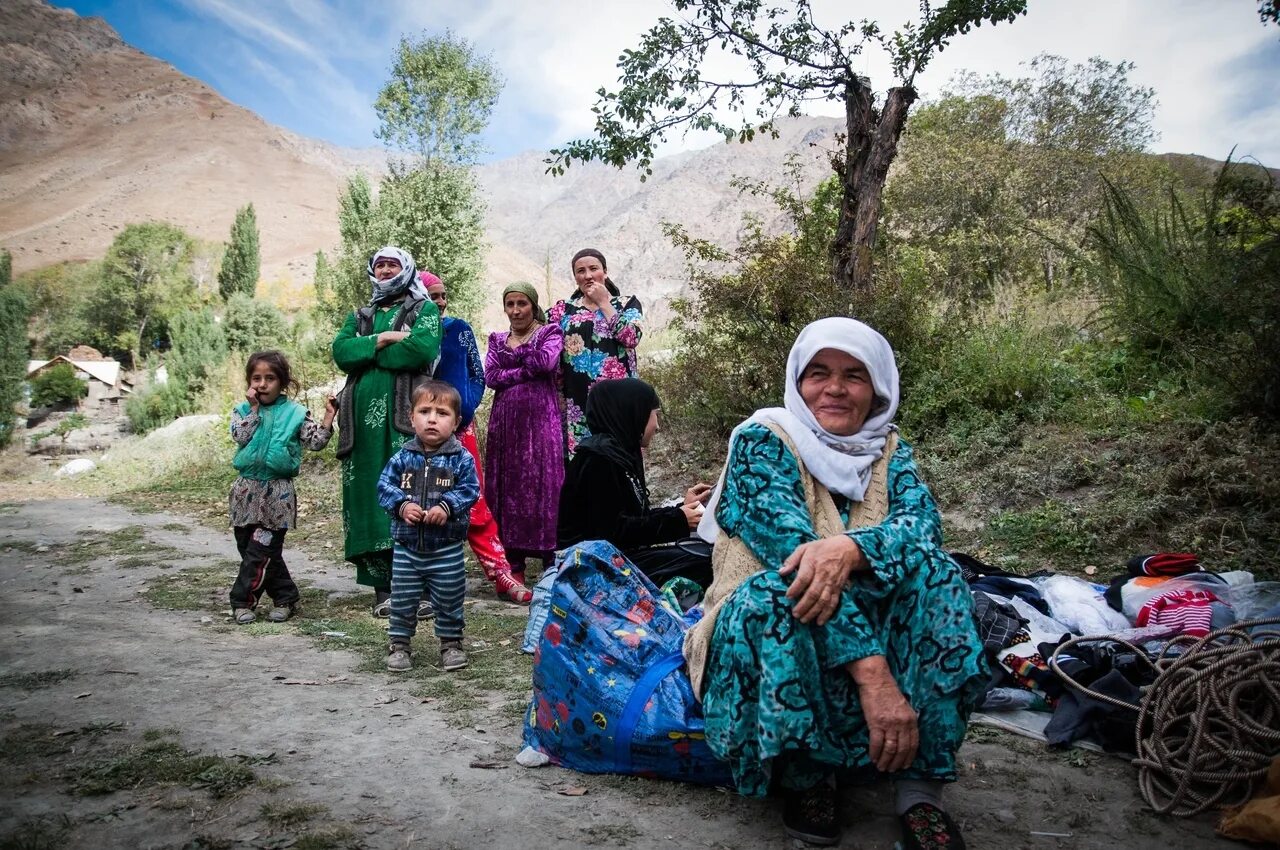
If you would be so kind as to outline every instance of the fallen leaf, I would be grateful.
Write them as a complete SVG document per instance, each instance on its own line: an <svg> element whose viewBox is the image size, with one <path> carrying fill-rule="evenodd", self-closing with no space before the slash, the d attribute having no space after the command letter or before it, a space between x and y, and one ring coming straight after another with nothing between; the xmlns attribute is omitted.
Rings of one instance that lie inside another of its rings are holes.
<svg viewBox="0 0 1280 850"><path fill-rule="evenodd" d="M474 760L468 765L472 768L481 769L506 769L509 765L493 761Z"/></svg>
<svg viewBox="0 0 1280 850"><path fill-rule="evenodd" d="M393 713L389 716L392 718L402 717L407 716L403 713Z"/></svg>
<svg viewBox="0 0 1280 850"><path fill-rule="evenodd" d="M72 589L74 593L84 593L84 590L82 588L73 586Z"/></svg>
<svg viewBox="0 0 1280 850"><path fill-rule="evenodd" d="M586 795L588 788L581 786L568 786L558 789L557 793L564 796L569 796L576 797Z"/></svg>
<svg viewBox="0 0 1280 850"><path fill-rule="evenodd" d="M74 699L80 699L88 697L92 695L92 692L85 692L79 694L74 697Z"/></svg>
<svg viewBox="0 0 1280 850"><path fill-rule="evenodd" d="M306 685L317 686L321 684L321 682L317 680L286 679L280 683L287 685Z"/></svg>

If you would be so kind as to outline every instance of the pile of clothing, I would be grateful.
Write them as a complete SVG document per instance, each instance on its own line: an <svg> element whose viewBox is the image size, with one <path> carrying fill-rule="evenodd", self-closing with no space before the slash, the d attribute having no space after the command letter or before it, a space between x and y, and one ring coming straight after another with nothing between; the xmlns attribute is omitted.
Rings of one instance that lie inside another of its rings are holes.
<svg viewBox="0 0 1280 850"><path fill-rule="evenodd" d="M1025 577L1000 570L962 553L952 553L973 593L977 626L995 671L981 711L1028 710L1053 712L1045 733L1050 745L1062 746L1086 737L1109 751L1133 752L1136 713L1082 694L1049 667L1048 660L1062 643L1082 635L1101 639L1075 645L1057 659L1060 669L1076 683L1136 707L1156 674L1150 659L1162 653L1171 639L1183 635L1197 638L1242 620L1280 616L1280 582L1259 582L1247 571L1216 573L1206 570L1192 553L1160 553L1134 556L1124 572L1105 586L1075 577L1042 572ZM1118 640L1141 648L1141 655Z"/></svg>

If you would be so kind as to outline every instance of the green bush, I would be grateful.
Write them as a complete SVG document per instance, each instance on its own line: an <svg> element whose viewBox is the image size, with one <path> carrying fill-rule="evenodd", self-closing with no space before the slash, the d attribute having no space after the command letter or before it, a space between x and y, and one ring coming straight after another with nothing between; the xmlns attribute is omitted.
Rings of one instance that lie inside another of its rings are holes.
<svg viewBox="0 0 1280 850"><path fill-rule="evenodd" d="M808 203L783 190L753 189L767 192L791 216L795 232L778 236L768 234L758 222L748 220L741 246L732 254L673 225L666 226L667 236L685 252L692 294L673 303L678 341L672 358L648 371L674 418L724 434L758 407L781 404L786 358L797 334L809 322L832 315L851 315L878 329L893 344L904 373L909 373L929 345L930 321L921 292L905 278L884 273L873 292L858 292L839 287L833 282L827 247L835 219L831 209L833 195L825 185Z"/></svg>
<svg viewBox="0 0 1280 850"><path fill-rule="evenodd" d="M171 380L163 384L153 384L132 395L126 403L125 411L132 430L136 433L145 433L168 424L177 418L191 412L191 405L185 389L175 381Z"/></svg>
<svg viewBox="0 0 1280 850"><path fill-rule="evenodd" d="M1181 372L1204 392L1217 397L1226 410L1280 418L1280 200L1269 172L1226 162L1213 185L1198 201L1185 201L1170 189L1166 208L1150 212L1141 208L1127 193L1111 185L1106 194L1105 216L1089 231L1104 268L1102 294L1107 314L1134 350L1161 370Z"/></svg>
<svg viewBox="0 0 1280 850"><path fill-rule="evenodd" d="M257 300L243 293L234 293L228 299L222 327L228 349L246 354L265 349L279 348L288 336L287 324L282 314L271 304Z"/></svg>
<svg viewBox="0 0 1280 850"><path fill-rule="evenodd" d="M33 407L55 406L76 403L87 394L87 383L77 377L75 368L70 363L60 363L38 374L30 380L31 392L31 403Z"/></svg>

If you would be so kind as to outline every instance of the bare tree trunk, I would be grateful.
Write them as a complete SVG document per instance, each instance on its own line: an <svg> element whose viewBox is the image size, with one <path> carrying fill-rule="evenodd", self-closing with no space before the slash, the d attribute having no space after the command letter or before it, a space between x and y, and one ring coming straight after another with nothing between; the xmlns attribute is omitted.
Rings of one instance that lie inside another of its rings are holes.
<svg viewBox="0 0 1280 850"><path fill-rule="evenodd" d="M846 136L843 160L833 163L842 187L840 216L831 248L834 278L842 286L857 290L867 290L871 288L873 252L881 209L883 189L909 110L917 95L912 87L897 87L888 92L883 110L878 113L874 108L872 91L862 80L854 77L846 84Z"/></svg>

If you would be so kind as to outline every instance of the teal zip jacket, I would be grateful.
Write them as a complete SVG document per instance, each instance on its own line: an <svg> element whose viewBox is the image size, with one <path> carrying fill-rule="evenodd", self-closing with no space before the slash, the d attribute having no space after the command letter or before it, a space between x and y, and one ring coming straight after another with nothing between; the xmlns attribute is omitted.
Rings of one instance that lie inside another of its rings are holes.
<svg viewBox="0 0 1280 850"><path fill-rule="evenodd" d="M258 405L260 422L249 443L239 449L233 459L233 465L242 477L255 480L291 479L299 473L302 451L299 432L306 418L307 410L303 405L281 396L271 405ZM235 408L243 416L249 415L250 406L246 400Z"/></svg>

